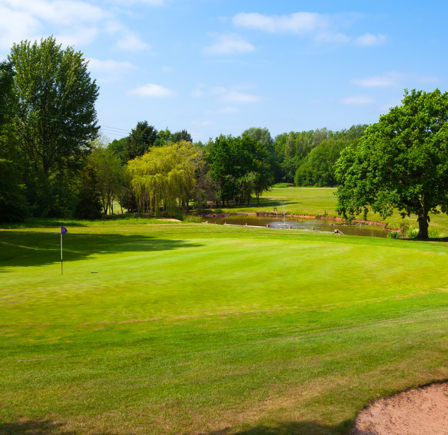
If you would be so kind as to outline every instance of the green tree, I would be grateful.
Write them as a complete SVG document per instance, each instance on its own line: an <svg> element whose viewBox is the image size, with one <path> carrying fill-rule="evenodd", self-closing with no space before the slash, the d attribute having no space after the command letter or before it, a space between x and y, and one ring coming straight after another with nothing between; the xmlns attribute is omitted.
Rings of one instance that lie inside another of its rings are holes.
<svg viewBox="0 0 448 435"><path fill-rule="evenodd" d="M113 213L113 206L114 200L120 198L125 188L125 170L122 166L120 158L112 153L109 148L105 148L98 144L89 157L88 161L91 166L95 168L97 181L97 188L100 193L103 211L106 215L109 212Z"/></svg>
<svg viewBox="0 0 448 435"><path fill-rule="evenodd" d="M176 132L172 134L170 140L175 143L182 141L191 142L193 142L193 140L190 133L189 134L187 130L181 130L183 131Z"/></svg>
<svg viewBox="0 0 448 435"><path fill-rule="evenodd" d="M12 85L12 90L6 101L6 106L10 121L10 127L17 142L17 151L23 166L23 175L27 196L35 215L52 215L65 214L72 201L66 201L72 197L73 185L70 181L81 167L90 150L90 142L96 138L99 128L94 105L98 95L98 87L88 72L88 63L81 52L75 52L72 47L67 47L64 51L52 36L32 44L27 40L13 46L8 58L14 75ZM62 192L62 188L69 189Z"/></svg>
<svg viewBox="0 0 448 435"><path fill-rule="evenodd" d="M164 208L170 215L174 215L179 209L182 202L190 200L196 181L196 170L202 155L191 142L182 141L162 147L152 147L148 153L129 162L127 168L136 197L139 203L139 209L144 212L152 209L155 215L159 215L159 204L163 201Z"/></svg>
<svg viewBox="0 0 448 435"><path fill-rule="evenodd" d="M88 164L80 173L79 178L79 201L76 208L75 217L79 219L87 219L92 220L101 218L101 213L102 207L100 199L100 193L98 189L98 183L95 168Z"/></svg>
<svg viewBox="0 0 448 435"><path fill-rule="evenodd" d="M20 140L20 147L32 166L41 171L47 176L54 173L63 171L68 168L78 168L90 150L90 142L96 138L99 129L94 105L98 96L98 87L88 72L88 63L81 52L75 52L71 46L63 50L53 37L32 43L26 41L14 45L8 58L14 68L13 97L8 102L8 109L13 116L13 123Z"/></svg>
<svg viewBox="0 0 448 435"><path fill-rule="evenodd" d="M419 226L418 239L428 239L428 231L429 213L448 212L448 121L448 93L441 93L438 89L430 93L413 90L409 93L406 89L401 105L393 108L386 114L381 116L379 122L368 127L358 146L346 147L336 165L336 177L341 184L337 192L338 197L337 210L346 217L351 218L370 209L384 217L391 216L395 209L404 217L415 213Z"/></svg>
<svg viewBox="0 0 448 435"><path fill-rule="evenodd" d="M158 132L154 126L149 125L147 121L138 122L136 128L132 130L125 142L123 154L123 162L125 163L136 158L144 155L154 144L157 138Z"/></svg>

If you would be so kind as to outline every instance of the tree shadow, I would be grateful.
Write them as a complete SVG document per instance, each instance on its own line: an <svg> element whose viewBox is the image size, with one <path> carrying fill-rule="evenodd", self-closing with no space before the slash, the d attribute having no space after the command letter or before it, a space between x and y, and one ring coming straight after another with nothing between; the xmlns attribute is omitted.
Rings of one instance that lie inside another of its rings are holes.
<svg viewBox="0 0 448 435"><path fill-rule="evenodd" d="M111 254L131 252L142 252L165 251L183 248L194 248L202 246L183 240L160 239L144 235L103 234L81 233L71 234L64 236L63 243L63 253L64 263L82 260L98 254ZM0 272L5 272L6 267L36 267L60 262L60 232L50 233L29 232L17 230L0 231Z"/></svg>
<svg viewBox="0 0 448 435"><path fill-rule="evenodd" d="M236 430L232 428L226 428L222 430L214 431L205 433L201 433L201 435L339 435L348 434L353 423L351 420L347 420L337 425L323 425L313 421L295 422L285 422L272 425L257 425L246 429Z"/></svg>
<svg viewBox="0 0 448 435"><path fill-rule="evenodd" d="M64 430L64 423L57 423L47 420L39 420L28 420L10 423L0 423L0 435L79 435L83 432L75 430ZM119 435L110 432L98 432L93 435ZM132 435L130 434L122 433L120 435Z"/></svg>

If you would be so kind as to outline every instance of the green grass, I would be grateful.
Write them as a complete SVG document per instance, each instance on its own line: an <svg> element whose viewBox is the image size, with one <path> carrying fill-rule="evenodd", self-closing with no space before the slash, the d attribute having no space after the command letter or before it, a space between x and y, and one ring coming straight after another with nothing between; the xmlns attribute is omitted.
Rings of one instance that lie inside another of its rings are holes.
<svg viewBox="0 0 448 435"><path fill-rule="evenodd" d="M444 242L421 242L195 224L165 225L124 225L70 226L64 239L65 257L64 276L60 276L58 229L48 228L0 230L0 434L109 434L243 434L345 434L358 410L377 397L420 384L447 378L448 324L448 245Z"/></svg>
<svg viewBox="0 0 448 435"><path fill-rule="evenodd" d="M260 199L260 204L261 210L272 211L275 206L279 212L284 211L291 214L322 215L326 212L330 216L338 216L336 209L336 203L335 188L274 188L270 192L266 192ZM441 237L448 236L448 216L444 214L431 215L430 229L438 232ZM391 228L399 228L401 223L405 221L417 227L416 216L412 216L403 220L397 212L391 217L384 220L389 223ZM255 212L259 211L256 199L253 197L249 207L243 207L223 209L223 212L233 212L237 211L244 212ZM383 221L382 217L377 214L370 213L367 218L370 220Z"/></svg>

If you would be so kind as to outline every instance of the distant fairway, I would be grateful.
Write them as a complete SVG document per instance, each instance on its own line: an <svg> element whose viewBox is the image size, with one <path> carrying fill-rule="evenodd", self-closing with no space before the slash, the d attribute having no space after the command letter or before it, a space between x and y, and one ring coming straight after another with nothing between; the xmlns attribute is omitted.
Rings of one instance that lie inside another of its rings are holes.
<svg viewBox="0 0 448 435"><path fill-rule="evenodd" d="M58 228L3 230L0 234L0 434L180 434L346 434L355 413L376 397L419 384L448 378L448 245L444 242L420 242L194 224L124 225L101 225L70 227L65 239L65 275L60 277Z"/></svg>
<svg viewBox="0 0 448 435"><path fill-rule="evenodd" d="M335 195L336 188L294 188L275 188L270 191L265 193L260 199L260 205L262 210L272 210L276 206L279 213L283 211L294 214L322 215L326 212L330 216L338 216L336 210L336 205L337 199ZM438 214L432 215L429 229L438 231L440 237L448 237L448 216L445 214ZM399 228L400 223L404 221L396 211L393 216L384 220L390 224L392 228ZM253 198L249 207L238 207L238 211L244 211L253 212L258 211L256 199ZM377 214L369 213L368 219L379 221L383 221L382 217ZM416 227L418 227L415 215L405 219L405 220ZM235 209L229 209L229 211L235 211Z"/></svg>

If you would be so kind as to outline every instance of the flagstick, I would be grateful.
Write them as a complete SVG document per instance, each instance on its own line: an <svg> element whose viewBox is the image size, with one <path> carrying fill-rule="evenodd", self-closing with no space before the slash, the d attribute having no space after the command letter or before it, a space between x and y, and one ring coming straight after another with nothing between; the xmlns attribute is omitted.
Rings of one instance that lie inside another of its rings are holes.
<svg viewBox="0 0 448 435"><path fill-rule="evenodd" d="M61 232L61 275L63 275L63 258L62 243L62 237L63 239L62 230Z"/></svg>

